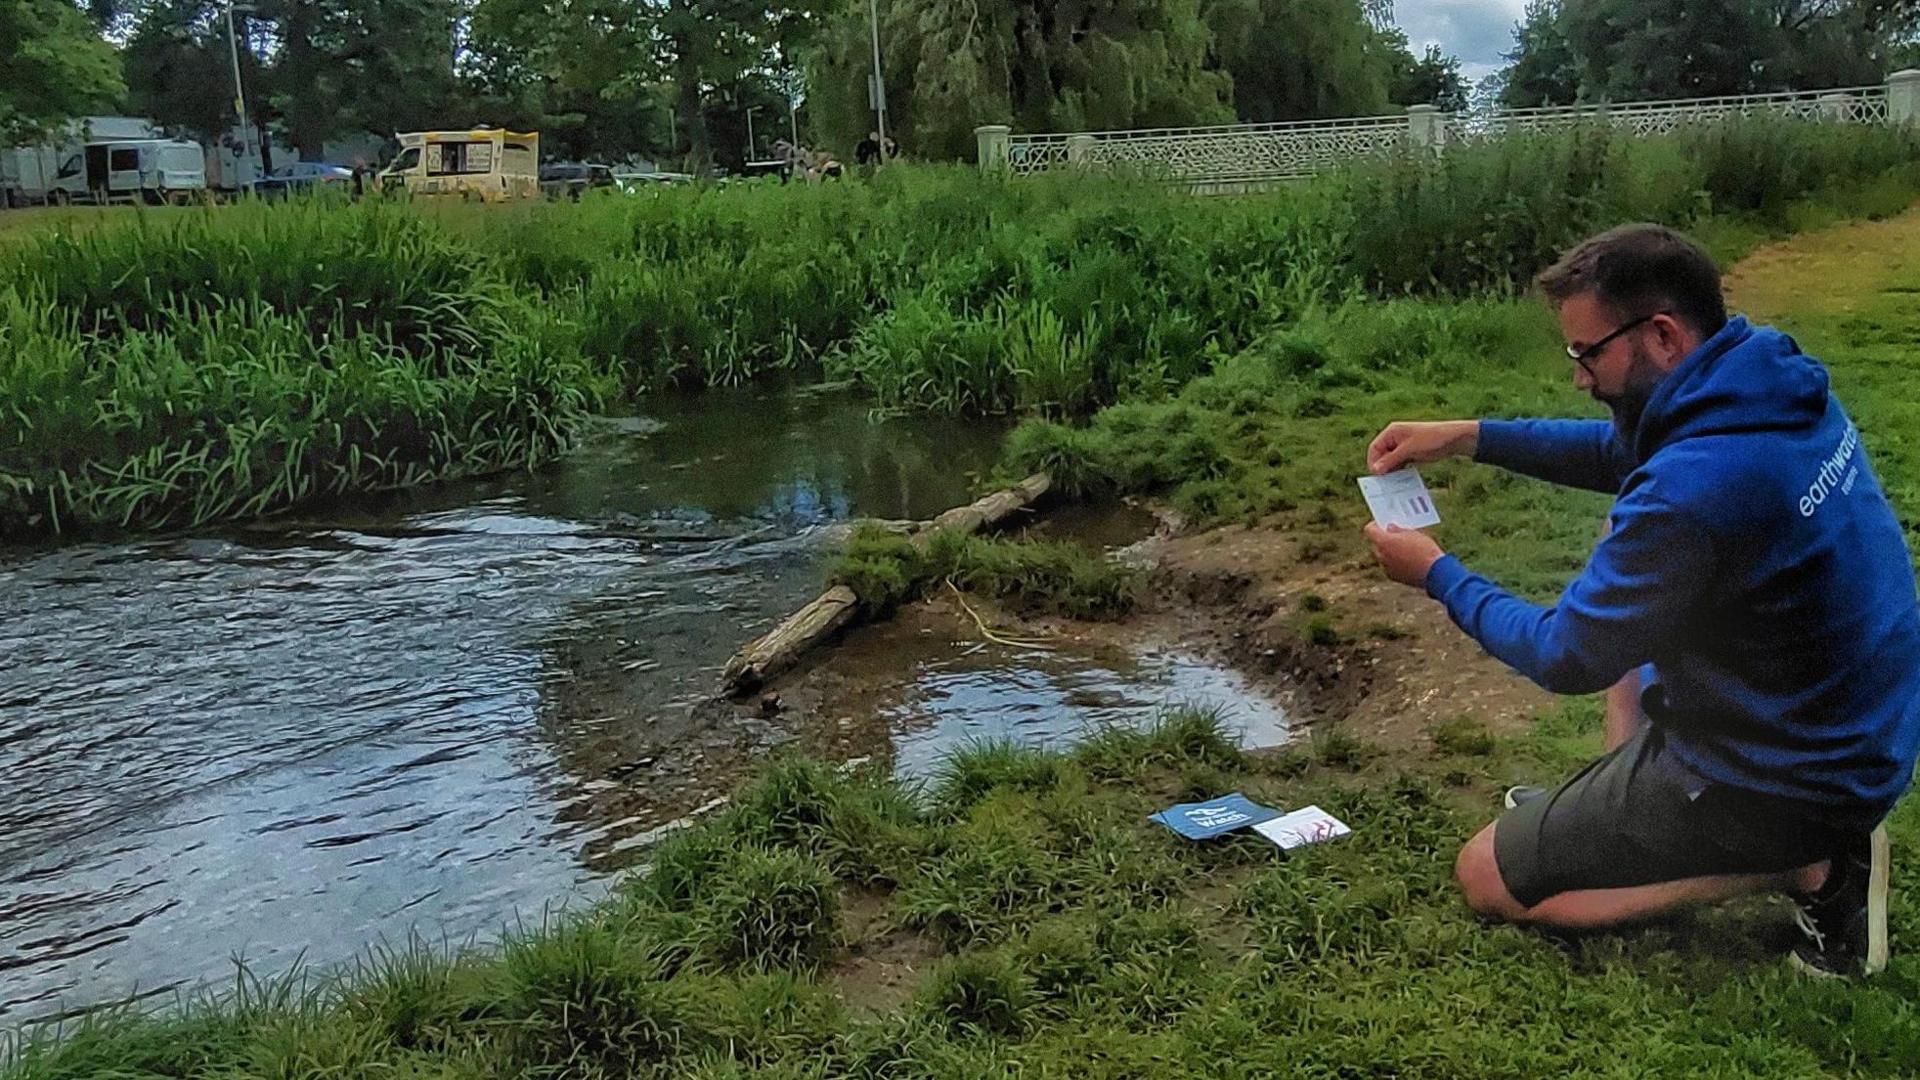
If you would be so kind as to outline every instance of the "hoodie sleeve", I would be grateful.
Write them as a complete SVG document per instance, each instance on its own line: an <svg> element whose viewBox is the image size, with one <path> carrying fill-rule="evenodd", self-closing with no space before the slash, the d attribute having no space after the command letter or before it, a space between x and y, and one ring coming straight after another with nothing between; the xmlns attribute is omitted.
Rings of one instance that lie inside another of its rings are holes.
<svg viewBox="0 0 1920 1080"><path fill-rule="evenodd" d="M1712 574L1714 558L1710 536L1688 517L1652 496L1636 493L1616 504L1613 531L1599 543L1582 574L1569 585L1555 605L1544 607L1523 601L1466 568L1458 559L1446 555L1432 567L1426 581L1427 593L1444 604L1454 622L1493 655L1550 692L1566 694L1593 693L1608 687L1635 667L1649 661L1678 631Z"/></svg>
<svg viewBox="0 0 1920 1080"><path fill-rule="evenodd" d="M1616 439L1612 422L1605 420L1533 420L1481 420L1474 460L1553 483L1607 493L1616 493L1631 468Z"/></svg>

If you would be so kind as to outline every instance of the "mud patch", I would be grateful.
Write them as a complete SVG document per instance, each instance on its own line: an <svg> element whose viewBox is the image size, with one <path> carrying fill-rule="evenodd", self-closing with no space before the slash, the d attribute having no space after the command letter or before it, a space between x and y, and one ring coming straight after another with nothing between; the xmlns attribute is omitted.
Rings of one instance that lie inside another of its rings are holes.
<svg viewBox="0 0 1920 1080"><path fill-rule="evenodd" d="M919 934L890 926L886 913L886 897L868 891L850 891L842 900L848 949L827 972L842 1000L855 1015L878 1016L899 1012L910 1002L923 975L942 955L940 948Z"/></svg>
<svg viewBox="0 0 1920 1080"><path fill-rule="evenodd" d="M1465 716L1498 733L1516 732L1555 700L1492 659L1452 624L1441 607L1420 591L1389 582L1360 550L1358 540L1253 527L1230 527L1170 539L1156 546L1156 619L1178 627L1192 648L1225 659L1268 692L1283 695L1295 725L1334 721L1391 753L1425 754L1432 749L1432 729Z"/></svg>

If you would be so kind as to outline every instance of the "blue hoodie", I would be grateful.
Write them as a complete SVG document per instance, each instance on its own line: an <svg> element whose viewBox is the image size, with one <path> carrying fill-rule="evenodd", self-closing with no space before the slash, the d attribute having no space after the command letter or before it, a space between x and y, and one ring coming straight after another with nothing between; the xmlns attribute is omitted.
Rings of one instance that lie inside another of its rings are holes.
<svg viewBox="0 0 1920 1080"><path fill-rule="evenodd" d="M1829 389L1828 372L1781 332L1734 319L1682 361L1655 390L1631 439L1623 442L1610 421L1531 420L1482 422L1476 459L1553 482L1617 494L1610 532L1554 606L1545 608L1517 599L1447 555L1431 568L1425 587L1486 650L1551 692L1575 694L1600 691L1637 667L1651 664L1647 709L1683 762L1707 781L1814 802L1835 821L1878 821L1908 786L1920 741L1920 603L1900 526L1871 470L1857 430Z"/></svg>

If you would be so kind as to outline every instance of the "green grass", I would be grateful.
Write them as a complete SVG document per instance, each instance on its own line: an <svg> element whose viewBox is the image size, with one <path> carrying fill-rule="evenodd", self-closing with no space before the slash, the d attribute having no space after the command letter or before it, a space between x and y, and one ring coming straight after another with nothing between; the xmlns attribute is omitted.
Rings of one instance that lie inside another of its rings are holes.
<svg viewBox="0 0 1920 1080"><path fill-rule="evenodd" d="M1879 979L1847 986L1807 981L1785 970L1778 945L1791 930L1782 907L1755 900L1624 933L1561 938L1477 923L1454 896L1449 873L1459 843L1494 813L1501 784L1562 776L1597 747L1598 710L1579 702L1517 737L1472 739L1473 774L1463 786L1443 783L1442 762L1368 757L1322 734L1319 764L1296 755L1241 755L1207 714L1175 712L1149 731L1105 730L1066 754L984 746L960 753L926 792L796 759L777 760L722 813L659 848L653 866L596 909L511 934L501 947L451 953L418 944L377 954L342 972L254 982L160 1016L98 1015L31 1038L0 1071L9 1080L111 1077L400 1076L404 1077L1386 1075L1521 1077L1570 1074L1722 1076L1905 1075L1920 1044L1920 954L1901 946L1920 932L1910 905L1894 905L1894 962ZM1286 857L1252 835L1188 844L1144 819L1183 793L1182 773L1195 769L1272 806L1321 805L1356 827L1351 838ZM858 958L906 936L922 937L941 957L917 968L905 993L876 1006L862 996ZM843 895L879 904L886 914L857 933L836 916ZM1920 815L1904 806L1892 822L1898 848L1920 839ZM1895 863L1896 897L1919 887L1911 861Z"/></svg>
<svg viewBox="0 0 1920 1080"><path fill-rule="evenodd" d="M990 597L1027 614L1049 613L1089 619L1116 618L1131 610L1145 581L1142 569L1120 564L1083 545L1068 541L967 536L945 531L919 541L869 525L856 529L831 571L832 581L850 586L869 612L882 613L947 582L961 590Z"/></svg>

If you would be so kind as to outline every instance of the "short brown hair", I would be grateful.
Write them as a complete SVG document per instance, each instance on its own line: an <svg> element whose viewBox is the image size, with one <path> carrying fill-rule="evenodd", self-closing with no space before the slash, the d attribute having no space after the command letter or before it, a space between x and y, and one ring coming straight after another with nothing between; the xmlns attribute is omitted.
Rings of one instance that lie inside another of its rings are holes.
<svg viewBox="0 0 1920 1080"><path fill-rule="evenodd" d="M1637 318L1665 311L1687 322L1704 337L1718 332L1727 320L1719 270L1706 252L1684 234L1663 225L1641 223L1618 226L1584 241L1536 277L1536 284L1555 308L1575 296L1591 294L1623 318Z"/></svg>

